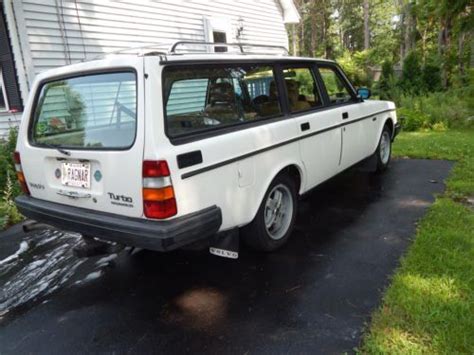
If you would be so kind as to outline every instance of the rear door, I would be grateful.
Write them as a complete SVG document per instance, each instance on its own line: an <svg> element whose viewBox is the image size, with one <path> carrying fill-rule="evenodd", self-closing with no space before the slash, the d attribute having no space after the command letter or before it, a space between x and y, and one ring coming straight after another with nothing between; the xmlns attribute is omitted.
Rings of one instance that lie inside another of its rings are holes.
<svg viewBox="0 0 474 355"><path fill-rule="evenodd" d="M29 120L23 120L18 148L20 153L24 173L32 196L37 198L72 206L136 217L142 216L142 182L141 171L144 144L143 79L143 58L136 58L126 62L115 60L107 61L102 68L100 62L89 63L58 70L43 78L36 84L36 94L25 113Z"/></svg>
<svg viewBox="0 0 474 355"><path fill-rule="evenodd" d="M337 172L340 158L341 142L341 132L340 128L330 129L337 124L337 119L332 112L324 110L323 97L318 83L314 65L310 63L283 65L283 74L288 102L288 109L295 118L301 139L299 141L300 154L305 166L307 175L307 189L311 188L333 176Z"/></svg>

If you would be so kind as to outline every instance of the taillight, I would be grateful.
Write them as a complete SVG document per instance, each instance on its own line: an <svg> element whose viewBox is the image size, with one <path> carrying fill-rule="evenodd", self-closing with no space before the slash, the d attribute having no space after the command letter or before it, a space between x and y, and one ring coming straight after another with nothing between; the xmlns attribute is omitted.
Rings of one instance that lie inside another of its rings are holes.
<svg viewBox="0 0 474 355"><path fill-rule="evenodd" d="M20 154L19 152L15 151L13 154L13 161L14 161L17 178L21 188L24 194L29 195L31 195L30 194L25 177L22 170Z"/></svg>
<svg viewBox="0 0 474 355"><path fill-rule="evenodd" d="M177 208L176 201L172 184L168 165L166 161L144 161L142 170L143 174L143 196L144 212L145 216L149 218L162 219L170 217L177 214Z"/></svg>

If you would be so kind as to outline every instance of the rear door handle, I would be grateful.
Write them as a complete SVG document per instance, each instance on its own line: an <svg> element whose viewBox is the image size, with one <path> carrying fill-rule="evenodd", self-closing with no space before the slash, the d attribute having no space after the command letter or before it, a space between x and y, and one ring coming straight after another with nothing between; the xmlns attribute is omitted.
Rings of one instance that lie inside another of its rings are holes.
<svg viewBox="0 0 474 355"><path fill-rule="evenodd" d="M310 123L308 122L304 122L306 123L302 123L301 126L301 130L304 131L309 130L310 128Z"/></svg>
<svg viewBox="0 0 474 355"><path fill-rule="evenodd" d="M348 119L349 117L348 112L343 112L342 115L342 119Z"/></svg>

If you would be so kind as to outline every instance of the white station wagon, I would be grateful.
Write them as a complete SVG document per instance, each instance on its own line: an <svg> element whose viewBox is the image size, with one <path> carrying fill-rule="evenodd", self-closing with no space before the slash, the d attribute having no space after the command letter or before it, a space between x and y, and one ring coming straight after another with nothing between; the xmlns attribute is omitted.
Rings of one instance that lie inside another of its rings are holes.
<svg viewBox="0 0 474 355"><path fill-rule="evenodd" d="M250 49L275 49L268 46L222 44L210 51L216 44L177 42L166 52L142 49L140 54L119 53L101 59L51 70L38 75L22 120L15 157L18 176L25 194L17 198L16 203L21 212L31 219L86 236L152 250L167 251L205 241L213 253L231 257L237 257L236 246L224 247L219 242L240 237L249 245L259 250L272 251L283 245L290 237L295 220L299 197L326 180L372 156L379 171L386 169L390 160L392 142L400 129L393 102L369 100L370 91L366 89L355 90L340 67L333 61L274 54L251 54ZM207 53L185 50L188 46L200 46Z"/></svg>

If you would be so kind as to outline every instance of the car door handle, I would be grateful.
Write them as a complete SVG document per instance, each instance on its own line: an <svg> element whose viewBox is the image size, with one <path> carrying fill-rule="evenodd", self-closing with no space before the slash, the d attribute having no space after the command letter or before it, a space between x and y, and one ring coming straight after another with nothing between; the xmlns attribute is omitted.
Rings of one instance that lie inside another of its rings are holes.
<svg viewBox="0 0 474 355"><path fill-rule="evenodd" d="M343 112L342 115L342 119L348 119L349 117L348 112Z"/></svg>
<svg viewBox="0 0 474 355"><path fill-rule="evenodd" d="M310 128L310 123L308 122L304 122L306 123L302 123L301 126L301 130L304 131L309 130Z"/></svg>

